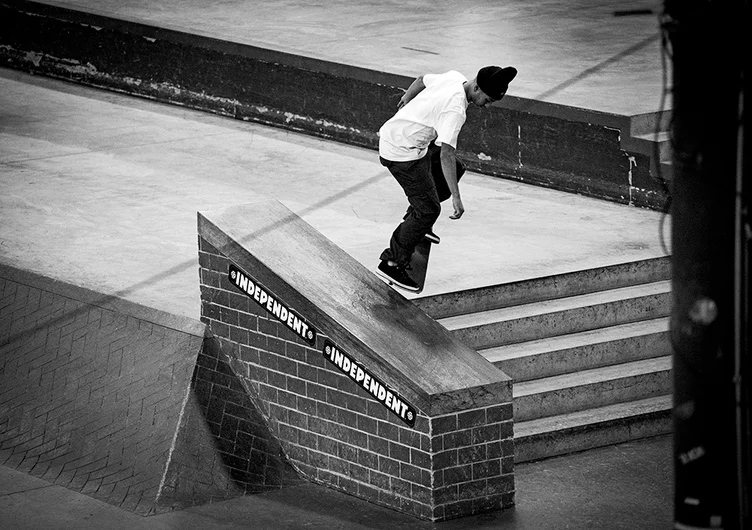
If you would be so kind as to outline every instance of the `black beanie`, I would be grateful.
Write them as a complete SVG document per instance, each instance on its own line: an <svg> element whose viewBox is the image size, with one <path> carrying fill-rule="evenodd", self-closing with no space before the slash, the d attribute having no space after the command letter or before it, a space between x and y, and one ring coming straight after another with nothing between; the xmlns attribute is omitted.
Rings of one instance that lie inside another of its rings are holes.
<svg viewBox="0 0 752 530"><path fill-rule="evenodd" d="M513 66L503 68L496 66L488 66L479 70L477 77L477 83L481 90L490 97L496 100L501 99L506 92L509 84L517 76L517 71Z"/></svg>

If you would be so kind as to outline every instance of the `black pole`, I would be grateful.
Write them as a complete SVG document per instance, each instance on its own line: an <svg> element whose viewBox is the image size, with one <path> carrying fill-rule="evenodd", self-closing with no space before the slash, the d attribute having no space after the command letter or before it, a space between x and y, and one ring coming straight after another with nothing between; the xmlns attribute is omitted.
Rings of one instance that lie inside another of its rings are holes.
<svg viewBox="0 0 752 530"><path fill-rule="evenodd" d="M745 522L745 479L741 463L749 446L740 435L739 418L740 362L746 355L746 344L739 338L746 333L746 319L737 289L749 290L740 253L740 227L744 214L737 188L741 186L743 123L740 119L743 65L745 2L714 2L710 0L665 0L662 26L669 40L673 66L672 145L673 150L672 205L672 278L673 304L670 333L673 348L674 410L675 528L718 528L741 530Z"/></svg>

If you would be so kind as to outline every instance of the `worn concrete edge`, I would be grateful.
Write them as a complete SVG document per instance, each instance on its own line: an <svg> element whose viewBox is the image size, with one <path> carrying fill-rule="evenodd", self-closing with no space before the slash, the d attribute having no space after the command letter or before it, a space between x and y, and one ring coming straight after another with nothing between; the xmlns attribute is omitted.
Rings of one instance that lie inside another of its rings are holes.
<svg viewBox="0 0 752 530"><path fill-rule="evenodd" d="M121 16L115 19L111 14L91 8L83 9L74 9L68 5L50 0L4 0L0 3L18 7L26 6L36 13L60 16L75 14L77 22L101 25L115 29L123 29L134 34L152 38L160 38L190 44L265 61L293 66L303 69L392 86L407 87L413 81L413 77L305 56L221 39L193 30L189 33L186 28L172 27L168 25L155 26L149 21L132 17ZM632 116L621 115L508 95L500 102L493 105L533 114L559 118L587 123L621 128L628 133ZM415 72L416 77L427 72ZM644 118L645 114L635 115Z"/></svg>
<svg viewBox="0 0 752 530"><path fill-rule="evenodd" d="M199 235L240 268L247 271L252 270L255 278L278 295L281 290L291 298L284 301L292 308L299 312L321 332L334 341L336 345L349 353L357 352L367 355L368 368L400 392L417 407L431 417L511 401L511 378L505 374L475 351L456 341L447 331L408 300L394 293L395 299L400 300L406 310L422 315L424 320L437 326L437 332L444 333L462 355L456 358L457 366L467 370L468 377L458 377L452 381L452 385L438 388L431 373L409 372L406 366L401 366L395 353L382 351L380 346L366 343L356 330L349 329L340 323L336 316L322 309L312 298L310 294L291 284L223 230L220 221L215 221L219 211L198 212L198 225ZM331 247L328 251L338 253L337 259L352 261L364 274L374 275L322 235ZM290 219L308 226L306 222L290 211ZM478 384L459 384L463 380L475 380ZM374 276L373 281L382 284L381 280ZM383 283L384 290L394 290ZM340 305L348 305L340 300ZM229 208L221 213L235 209Z"/></svg>
<svg viewBox="0 0 752 530"><path fill-rule="evenodd" d="M15 282L19 284L49 292L89 305L112 311L166 328L204 339L206 327L202 322L183 316L173 314L126 300L115 295L108 295L66 282L14 267L0 262L0 278Z"/></svg>
<svg viewBox="0 0 752 530"><path fill-rule="evenodd" d="M413 302L433 318L443 318L478 311L503 308L523 303L531 303L552 298L559 298L662 280L670 279L671 271L671 256L661 256L655 258L651 258L588 269L465 290L439 294L414 299Z"/></svg>
<svg viewBox="0 0 752 530"><path fill-rule="evenodd" d="M35 15L52 17L74 23L117 30L144 37L191 45L221 52L321 73L325 73L340 77L346 77L389 86L408 86L412 81L410 77L290 53L222 39L184 28L171 27L167 25L155 26L151 22L123 16L116 18L109 14L93 9L75 9L67 5L49 1L17 0L1 0L0 4Z"/></svg>
<svg viewBox="0 0 752 530"><path fill-rule="evenodd" d="M148 21L125 17L115 18L111 15L94 9L75 9L53 1L3 0L0 4L36 14L64 19L73 22L116 29L148 38L157 38L191 45L292 67L389 86L406 88L413 81L412 77L335 62L221 39L194 31L189 34L185 28L172 28L166 25L154 26ZM508 95L494 106L542 116L553 117L572 121L621 129L625 135L631 134L632 122L656 121L648 114L627 116ZM426 72L416 72L417 76Z"/></svg>

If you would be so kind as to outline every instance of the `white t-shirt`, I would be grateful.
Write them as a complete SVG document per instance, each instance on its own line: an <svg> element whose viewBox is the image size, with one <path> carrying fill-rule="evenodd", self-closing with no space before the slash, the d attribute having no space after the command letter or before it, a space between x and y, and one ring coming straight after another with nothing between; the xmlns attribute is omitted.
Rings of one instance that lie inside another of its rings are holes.
<svg viewBox="0 0 752 530"><path fill-rule="evenodd" d="M457 71L450 71L443 74L427 74L423 76L424 89L382 126L379 132L379 155L385 159L396 162L416 160L425 156L428 146L433 139L437 145L447 143L456 149L459 133L466 119L467 99L463 84L468 80Z"/></svg>

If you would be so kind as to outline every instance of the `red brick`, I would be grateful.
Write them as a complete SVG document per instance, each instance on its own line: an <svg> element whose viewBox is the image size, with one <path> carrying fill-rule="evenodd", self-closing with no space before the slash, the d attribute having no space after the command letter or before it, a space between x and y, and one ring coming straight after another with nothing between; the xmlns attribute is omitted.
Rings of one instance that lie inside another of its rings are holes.
<svg viewBox="0 0 752 530"><path fill-rule="evenodd" d="M318 435L310 430L301 430L299 434L299 442L301 446L308 448L316 449L318 442Z"/></svg>
<svg viewBox="0 0 752 530"><path fill-rule="evenodd" d="M362 432L354 430L350 430L347 439L348 442L360 448L367 449L369 446L369 436Z"/></svg>
<svg viewBox="0 0 752 530"><path fill-rule="evenodd" d="M269 336L267 339L267 350L279 356L285 356L285 340Z"/></svg>
<svg viewBox="0 0 752 530"><path fill-rule="evenodd" d="M381 472L391 476L399 476L399 469L400 463L393 459L382 456L378 456L378 470Z"/></svg>
<svg viewBox="0 0 752 530"><path fill-rule="evenodd" d="M504 475L487 479L489 495L498 494L514 491L514 476L510 474L511 475Z"/></svg>
<svg viewBox="0 0 752 530"><path fill-rule="evenodd" d="M482 444L499 440L505 438L505 437L501 435L500 425L503 424L496 423L472 429L471 440L472 444Z"/></svg>
<svg viewBox="0 0 752 530"><path fill-rule="evenodd" d="M359 414L357 416L356 428L369 434L376 434L378 427L378 422L372 418Z"/></svg>
<svg viewBox="0 0 752 530"><path fill-rule="evenodd" d="M506 456L501 459L501 473L506 475L513 473L514 467L514 456Z"/></svg>
<svg viewBox="0 0 752 530"><path fill-rule="evenodd" d="M245 363L250 363L259 364L260 356L258 350L245 345L240 345L240 359Z"/></svg>
<svg viewBox="0 0 752 530"><path fill-rule="evenodd" d="M330 404L341 408L345 408L347 404L348 395L343 392L326 387L326 396L325 401ZM320 377L325 373L322 370Z"/></svg>
<svg viewBox="0 0 752 530"><path fill-rule="evenodd" d="M369 472L368 482L378 488L386 490L390 488L390 476L386 474L370 469Z"/></svg>
<svg viewBox="0 0 752 530"><path fill-rule="evenodd" d="M315 382L308 382L306 386L306 395L310 398L316 400L320 402L325 402L327 398L327 393L325 388Z"/></svg>
<svg viewBox="0 0 752 530"><path fill-rule="evenodd" d="M344 397L346 393L337 390L339 382L342 376L336 373L326 369L322 369L317 373L318 381L319 383L327 387L330 392L334 395L342 395L342 406L345 406L346 399Z"/></svg>
<svg viewBox="0 0 752 530"><path fill-rule="evenodd" d="M267 383L272 386L280 390L286 389L287 377L282 373L272 370L267 370Z"/></svg>
<svg viewBox="0 0 752 530"><path fill-rule="evenodd" d="M353 479L363 483L368 483L369 479L369 469L358 465L350 461L348 470L349 476Z"/></svg>
<svg viewBox="0 0 752 530"><path fill-rule="evenodd" d="M278 396L279 404L290 409L294 409L297 405L297 396L291 393L280 389L278 392ZM290 410L290 414L294 413L300 415L300 413L294 410ZM285 379L285 385L287 380Z"/></svg>
<svg viewBox="0 0 752 530"><path fill-rule="evenodd" d="M366 401L367 411L366 409L365 414L371 417L385 421L390 420L390 413L385 406L378 402L373 399L370 399Z"/></svg>
<svg viewBox="0 0 752 530"><path fill-rule="evenodd" d="M501 460L489 460L487 461L479 462L472 464L472 478L475 480L498 476L501 474Z"/></svg>
<svg viewBox="0 0 752 530"><path fill-rule="evenodd" d="M411 493L411 483L407 481L391 476L391 488L393 492L404 497L409 497Z"/></svg>
<svg viewBox="0 0 752 530"><path fill-rule="evenodd" d="M358 415L353 412L343 409L338 409L338 419L341 424L346 425L353 428L357 428L357 423Z"/></svg>
<svg viewBox="0 0 752 530"><path fill-rule="evenodd" d="M359 464L369 468L370 469L377 469L378 465L379 457L374 453L364 449L357 448L357 458L355 459Z"/></svg>
<svg viewBox="0 0 752 530"><path fill-rule="evenodd" d="M500 424L500 439L504 440L507 439L511 439L513 436L513 421L508 421Z"/></svg>
<svg viewBox="0 0 752 530"><path fill-rule="evenodd" d="M378 503L379 497L379 489L360 484L358 490L358 496L363 499L369 502L374 503Z"/></svg>
<svg viewBox="0 0 752 530"><path fill-rule="evenodd" d="M457 449L457 459L458 465L460 465L487 460L486 445L474 445L476 446L462 447Z"/></svg>
<svg viewBox="0 0 752 530"><path fill-rule="evenodd" d="M278 337L279 324L277 321L273 321L266 318L258 318L258 331L263 334L272 337ZM283 350L278 353L284 353L284 350Z"/></svg>
<svg viewBox="0 0 752 530"><path fill-rule="evenodd" d="M264 367L271 370L279 371L278 362L278 356L263 349L260 349L259 352L260 364Z"/></svg>
<svg viewBox="0 0 752 530"><path fill-rule="evenodd" d="M457 501L459 502L447 503L444 507L444 513L446 519L450 519L472 514L473 512L473 502L474 501L470 500Z"/></svg>
<svg viewBox="0 0 752 530"><path fill-rule="evenodd" d="M446 450L454 448L465 447L471 445L471 430L463 430L443 435L442 439L443 445L443 449Z"/></svg>
<svg viewBox="0 0 752 530"><path fill-rule="evenodd" d="M446 485L452 485L470 481L472 478L472 469L470 465L464 465L444 469L444 481Z"/></svg>
<svg viewBox="0 0 752 530"><path fill-rule="evenodd" d="M399 437L398 428L394 425L386 422L380 421L378 424L378 436L389 440L398 441Z"/></svg>
<svg viewBox="0 0 752 530"><path fill-rule="evenodd" d="M329 458L329 464L328 470L334 473L344 475L348 474L350 465L349 462L333 456Z"/></svg>
<svg viewBox="0 0 752 530"><path fill-rule="evenodd" d="M305 363L298 363L298 371L297 376L307 381L317 383L318 381L318 373L319 369L311 366Z"/></svg>
<svg viewBox="0 0 752 530"><path fill-rule="evenodd" d="M313 416L315 416L317 412L317 402L313 400L300 396L297 399L297 407L299 411L313 417L310 419L314 419Z"/></svg>
<svg viewBox="0 0 752 530"><path fill-rule="evenodd" d="M306 396L306 383L304 380L294 377L287 375L286 387L288 391L299 396Z"/></svg>
<svg viewBox="0 0 752 530"><path fill-rule="evenodd" d="M425 486L430 486L430 475L428 471L406 463L400 463L400 478Z"/></svg>
<svg viewBox="0 0 752 530"><path fill-rule="evenodd" d="M337 422L339 417L338 410L337 408L328 404L320 401L316 403L316 415L321 418L332 421Z"/></svg>
<svg viewBox="0 0 752 530"><path fill-rule="evenodd" d="M432 461L430 453L414 449L410 449L410 460L411 464L424 469L431 469Z"/></svg>

